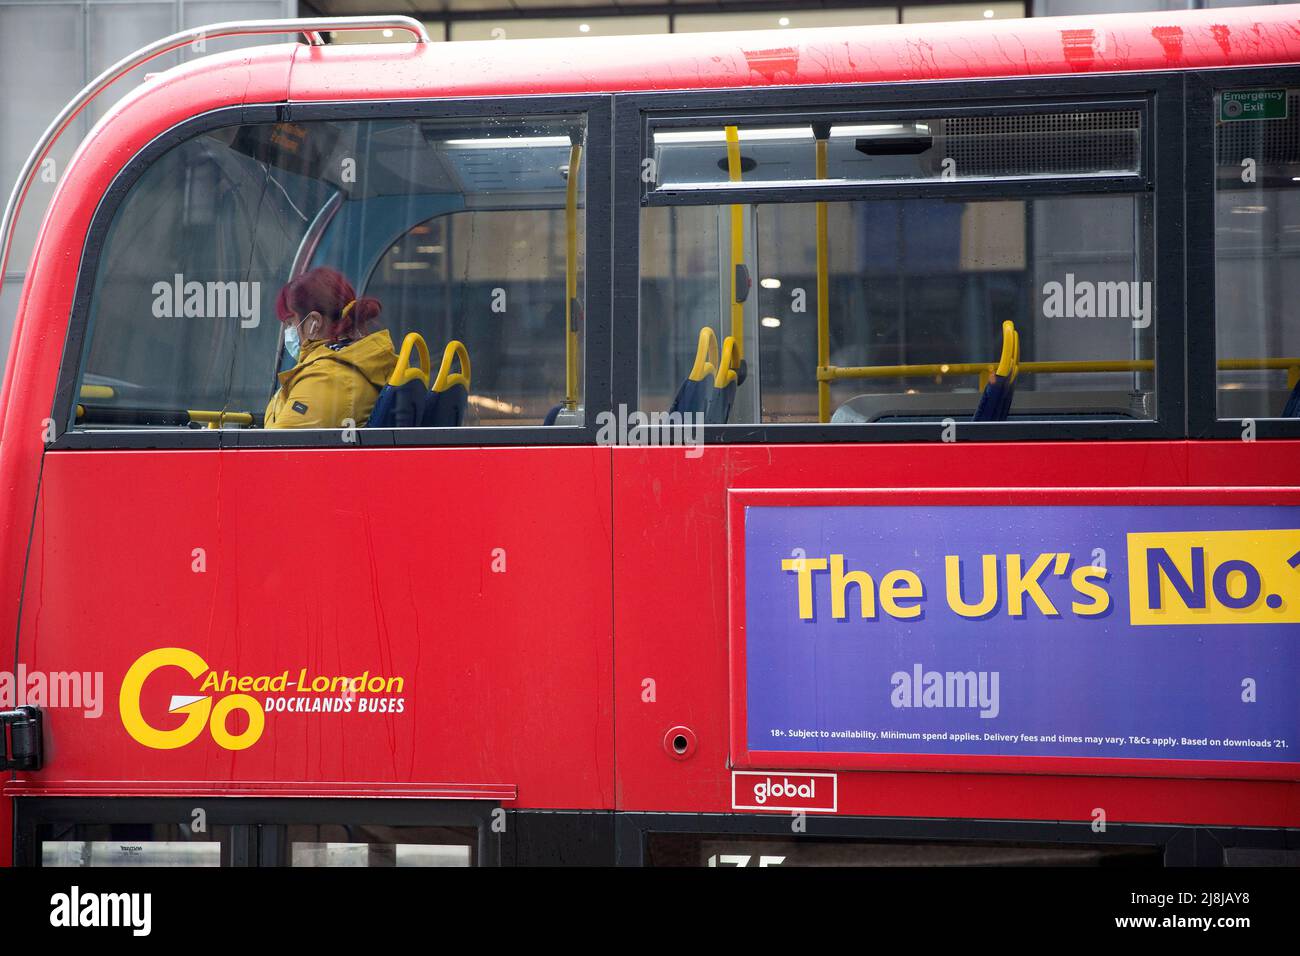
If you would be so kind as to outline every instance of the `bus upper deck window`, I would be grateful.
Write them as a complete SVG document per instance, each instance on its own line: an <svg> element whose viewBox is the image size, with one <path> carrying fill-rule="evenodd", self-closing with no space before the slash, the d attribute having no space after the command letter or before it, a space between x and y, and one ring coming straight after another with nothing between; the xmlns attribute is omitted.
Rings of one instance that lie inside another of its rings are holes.
<svg viewBox="0 0 1300 956"><path fill-rule="evenodd" d="M719 151L726 141L726 119L666 120L651 127L651 145L655 190L671 191L754 183L787 184L827 181L840 184L905 181L942 181L954 178L1007 179L1135 175L1142 171L1140 112L1134 109L1077 110L1066 112L987 113L869 118L830 115L822 122L826 144L825 170L819 174L814 146L818 124L799 119L765 118L736 123L743 177L733 181Z"/></svg>
<svg viewBox="0 0 1300 956"><path fill-rule="evenodd" d="M1215 270L1218 417L1225 419L1300 418L1300 89L1271 89L1220 90L1215 100L1216 159Z"/></svg>
<svg viewBox="0 0 1300 956"><path fill-rule="evenodd" d="M557 406L565 411L561 423L581 423L585 229L584 116L539 114L526 116L389 119L252 124L200 133L157 157L130 189L114 214L97 261L71 427L83 430L259 426L278 377L295 363L276 319L276 297L290 280L322 265L342 274L358 295L383 303L378 322L397 348L413 332L426 342L435 367L425 370L432 395L443 353L466 359L451 372L466 389L464 424L540 425Z"/></svg>
<svg viewBox="0 0 1300 956"><path fill-rule="evenodd" d="M652 124L650 143L661 179L648 186L641 224L640 402L645 410L700 411L706 423L930 423L993 420L1031 421L1148 420L1155 418L1154 234L1150 185L1140 170L1140 109L964 116L886 121L870 117L796 123L764 118L747 136L743 117L720 128ZM716 371L711 392L704 370L727 364L725 347L713 362L710 341L734 343L732 364L742 371L725 402L715 400L722 382ZM946 167L982 181L980 194L942 195ZM924 193L894 192L894 180L933 179ZM1075 184L1085 177L1107 177L1107 188L1079 190ZM1032 178L1052 187L1030 197L1018 185ZM727 201L737 189L746 189L742 202ZM855 181L871 191L854 195Z"/></svg>

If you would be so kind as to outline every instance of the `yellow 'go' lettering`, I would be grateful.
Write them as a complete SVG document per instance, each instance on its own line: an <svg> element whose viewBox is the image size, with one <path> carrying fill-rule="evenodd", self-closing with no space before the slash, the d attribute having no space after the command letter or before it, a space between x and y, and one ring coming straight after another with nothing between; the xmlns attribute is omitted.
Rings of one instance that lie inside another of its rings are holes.
<svg viewBox="0 0 1300 956"><path fill-rule="evenodd" d="M229 750L242 750L250 746L260 738L265 724L265 713L262 707L253 697L243 694L233 694L222 699L214 706L210 726L210 731L217 745ZM228 732L226 725L226 719L230 712L236 709L242 709L248 714L249 725L242 734L233 735Z"/></svg>
<svg viewBox="0 0 1300 956"><path fill-rule="evenodd" d="M228 750L244 750L260 739L265 723L265 714L261 705L251 695L233 694L220 699L214 706L211 698L205 697L175 708L174 712L186 714L186 719L180 726L170 730L161 730L148 723L141 710L140 701L145 682L154 671L170 666L179 667L196 679L209 669L205 661L194 652L181 648L169 647L147 652L134 662L123 679L119 697L119 708L124 728L133 739L149 748L167 750L183 747L195 740L207 724L215 743ZM232 711L239 709L247 713L249 725L241 734L231 734L227 728L227 718Z"/></svg>

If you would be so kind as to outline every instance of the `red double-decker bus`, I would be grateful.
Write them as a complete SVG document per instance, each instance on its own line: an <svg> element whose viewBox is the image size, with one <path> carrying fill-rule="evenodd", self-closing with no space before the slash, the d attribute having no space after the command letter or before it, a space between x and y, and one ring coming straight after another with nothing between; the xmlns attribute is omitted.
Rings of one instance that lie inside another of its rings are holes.
<svg viewBox="0 0 1300 956"><path fill-rule="evenodd" d="M413 20L220 25L207 37L301 29L307 41L221 53L148 77L97 123L61 176L31 257L0 400L0 630L12 644L13 672L0 676L5 741L0 860L18 865L325 865L1081 863L1210 865L1294 862L1300 824L1300 310L1300 11L1282 6L1065 19L551 41L427 44ZM325 45L317 33L353 26L411 31L413 42ZM174 37L124 64L124 71L199 34ZM5 214L2 258L29 175Z"/></svg>

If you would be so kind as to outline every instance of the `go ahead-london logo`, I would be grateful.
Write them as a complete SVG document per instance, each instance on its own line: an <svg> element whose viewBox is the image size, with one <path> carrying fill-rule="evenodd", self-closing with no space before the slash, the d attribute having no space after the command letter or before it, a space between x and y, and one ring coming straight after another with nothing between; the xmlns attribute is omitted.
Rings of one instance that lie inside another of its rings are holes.
<svg viewBox="0 0 1300 956"><path fill-rule="evenodd" d="M147 651L130 666L123 680L118 700L123 727L136 742L153 749L170 750L188 746L206 731L220 748L233 751L245 750L257 743L265 731L267 713L367 715L405 713L405 677L373 674L369 669L353 675L315 673L309 668L285 669L277 673L243 674L214 669L198 654L185 648L169 647ZM182 716L179 725L173 715Z"/></svg>

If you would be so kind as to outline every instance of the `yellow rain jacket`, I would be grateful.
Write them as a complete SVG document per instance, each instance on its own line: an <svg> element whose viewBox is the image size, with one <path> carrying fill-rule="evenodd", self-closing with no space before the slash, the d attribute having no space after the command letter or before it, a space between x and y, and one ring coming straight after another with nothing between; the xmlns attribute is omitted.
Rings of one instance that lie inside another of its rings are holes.
<svg viewBox="0 0 1300 956"><path fill-rule="evenodd" d="M396 363L391 336L386 329L353 341L328 342L321 340L303 342L296 366L279 374L280 387L266 408L265 428L343 428L349 418L358 428L366 425L377 399Z"/></svg>

